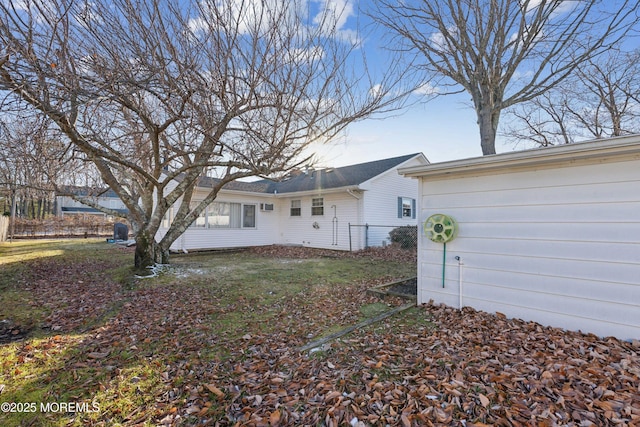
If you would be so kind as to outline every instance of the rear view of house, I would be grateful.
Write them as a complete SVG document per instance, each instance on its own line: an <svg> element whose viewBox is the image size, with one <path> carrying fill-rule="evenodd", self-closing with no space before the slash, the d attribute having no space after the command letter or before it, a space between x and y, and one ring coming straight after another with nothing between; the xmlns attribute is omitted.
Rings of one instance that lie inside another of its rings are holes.
<svg viewBox="0 0 640 427"><path fill-rule="evenodd" d="M172 250L184 250L226 248L282 244L341 250L357 250L365 247L387 244L390 230L396 227L416 224L416 202L418 191L418 184L415 180L398 175L398 168L426 165L429 161L420 153L336 168L298 170L291 173L287 179L280 181L233 182L223 187L216 199L172 246ZM194 200L202 199L213 182L208 178L202 178L194 196ZM159 232L160 236L166 231L172 214L170 210Z"/></svg>

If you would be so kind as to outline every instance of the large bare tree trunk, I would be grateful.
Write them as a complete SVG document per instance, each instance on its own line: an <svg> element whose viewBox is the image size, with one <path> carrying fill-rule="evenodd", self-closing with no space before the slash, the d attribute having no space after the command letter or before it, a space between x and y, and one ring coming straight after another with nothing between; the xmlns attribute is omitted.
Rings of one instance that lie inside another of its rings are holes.
<svg viewBox="0 0 640 427"><path fill-rule="evenodd" d="M156 242L152 233L147 230L140 230L136 236L135 265L135 269L142 269L157 264L166 264L169 260L169 253L168 249L162 249L160 245Z"/></svg>
<svg viewBox="0 0 640 427"><path fill-rule="evenodd" d="M480 133L482 154L485 155L496 154L495 142L497 131L499 115L494 113L488 109L480 109L482 110L477 110L478 122Z"/></svg>

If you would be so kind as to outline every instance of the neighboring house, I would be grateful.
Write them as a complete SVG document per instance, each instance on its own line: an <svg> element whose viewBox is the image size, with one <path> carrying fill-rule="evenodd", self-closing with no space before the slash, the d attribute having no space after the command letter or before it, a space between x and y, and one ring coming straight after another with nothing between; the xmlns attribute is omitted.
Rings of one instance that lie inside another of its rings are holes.
<svg viewBox="0 0 640 427"><path fill-rule="evenodd" d="M233 182L226 185L220 192L217 198L170 248L175 251L256 246L276 244L293 245L344 250L364 248L366 243L370 246L383 244L392 228L380 228L376 235L371 227L367 238L364 224L391 226L416 225L416 202L418 183L414 180L400 176L397 171L399 167L408 167L429 164L423 153L403 156L343 167L314 170L296 171L283 181L262 180L254 182ZM214 182L212 178L202 178L194 195L195 202L204 198L208 187ZM173 210L169 210L158 236L163 237L172 218Z"/></svg>
<svg viewBox="0 0 640 427"><path fill-rule="evenodd" d="M609 139L460 160L401 169L403 176L419 178L418 217L421 225L433 214L451 215L458 223L458 235L446 244L432 242L421 229L418 245L418 303L437 302L456 307L460 305L568 329L627 339L640 339L640 135Z"/></svg>
<svg viewBox="0 0 640 427"><path fill-rule="evenodd" d="M110 189L106 190L83 187L73 187L69 186L63 188L56 196L56 215L61 217L72 215L94 215L107 217L108 215L94 208L77 201L72 198L69 194L73 194L78 196L91 198L95 202L101 206L115 210L124 214L128 212L127 208L114 191Z"/></svg>

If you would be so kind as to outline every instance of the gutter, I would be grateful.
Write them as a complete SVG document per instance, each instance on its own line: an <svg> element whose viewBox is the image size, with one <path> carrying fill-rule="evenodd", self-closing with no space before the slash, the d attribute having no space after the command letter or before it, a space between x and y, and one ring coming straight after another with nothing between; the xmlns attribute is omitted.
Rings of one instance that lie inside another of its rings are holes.
<svg viewBox="0 0 640 427"><path fill-rule="evenodd" d="M360 200L360 197L353 192L356 191L360 192L364 191L357 187L353 188L348 188L346 189L347 193L353 197L357 200Z"/></svg>
<svg viewBox="0 0 640 427"><path fill-rule="evenodd" d="M615 159L633 160L640 159L640 134L621 137L611 138L544 148L539 148L457 160L399 169L399 173L407 177L443 177L458 175L474 174L519 168L525 169L553 167L562 164L578 164L609 161Z"/></svg>

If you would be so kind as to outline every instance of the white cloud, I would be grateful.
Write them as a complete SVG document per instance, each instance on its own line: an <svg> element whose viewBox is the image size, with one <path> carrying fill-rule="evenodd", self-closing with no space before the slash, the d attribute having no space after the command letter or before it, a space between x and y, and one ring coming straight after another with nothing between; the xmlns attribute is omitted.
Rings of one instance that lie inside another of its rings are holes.
<svg viewBox="0 0 640 427"><path fill-rule="evenodd" d="M206 31L207 29L207 22L204 18L200 17L196 17L198 18L193 18L189 20L189 28L192 32L196 33Z"/></svg>
<svg viewBox="0 0 640 427"><path fill-rule="evenodd" d="M334 22L332 22L338 30L342 30L346 23L349 17L354 16L354 7L352 2L348 0L320 0L320 11L314 18L314 24L321 25L326 16Z"/></svg>
<svg viewBox="0 0 640 427"><path fill-rule="evenodd" d="M206 31L217 26L216 22L222 21L227 29L244 34L256 29L263 29L273 25L276 20L282 25L287 25L290 19L296 17L296 6L300 6L302 2L283 2L279 0L223 0L212 2L200 2L202 15L191 19L189 23L190 29L195 32Z"/></svg>
<svg viewBox="0 0 640 427"><path fill-rule="evenodd" d="M458 33L458 29L454 26L451 26L447 28L448 35L446 36L441 32L436 32L431 34L429 39L431 43L434 48L439 50L445 52L449 51L449 46L447 41L447 37L457 37Z"/></svg>
<svg viewBox="0 0 640 427"><path fill-rule="evenodd" d="M370 94L372 97L376 97L380 95L383 89L383 88L381 84L376 84L369 90Z"/></svg>
<svg viewBox="0 0 640 427"><path fill-rule="evenodd" d="M316 46L308 49L295 49L290 52L290 56L291 62L296 63L306 63L321 59L325 56L325 50L320 46Z"/></svg>
<svg viewBox="0 0 640 427"><path fill-rule="evenodd" d="M553 15L563 14L563 13L571 11L572 9L576 7L576 2L572 0L563 0L557 7ZM524 8L526 13L532 12L539 7L543 0L520 0L520 4L522 8ZM554 6L552 5L556 2L549 2L544 6L546 10L547 9Z"/></svg>
<svg viewBox="0 0 640 427"><path fill-rule="evenodd" d="M425 96L429 96L436 95L440 93L440 89L437 87L435 87L429 82L423 84L415 90L414 91L415 94Z"/></svg>
<svg viewBox="0 0 640 427"><path fill-rule="evenodd" d="M348 27L348 19L356 16L354 4L352 0L317 0L315 1L319 6L319 10L313 18L313 24L317 25L325 30L327 34L357 46L362 42L357 31Z"/></svg>

